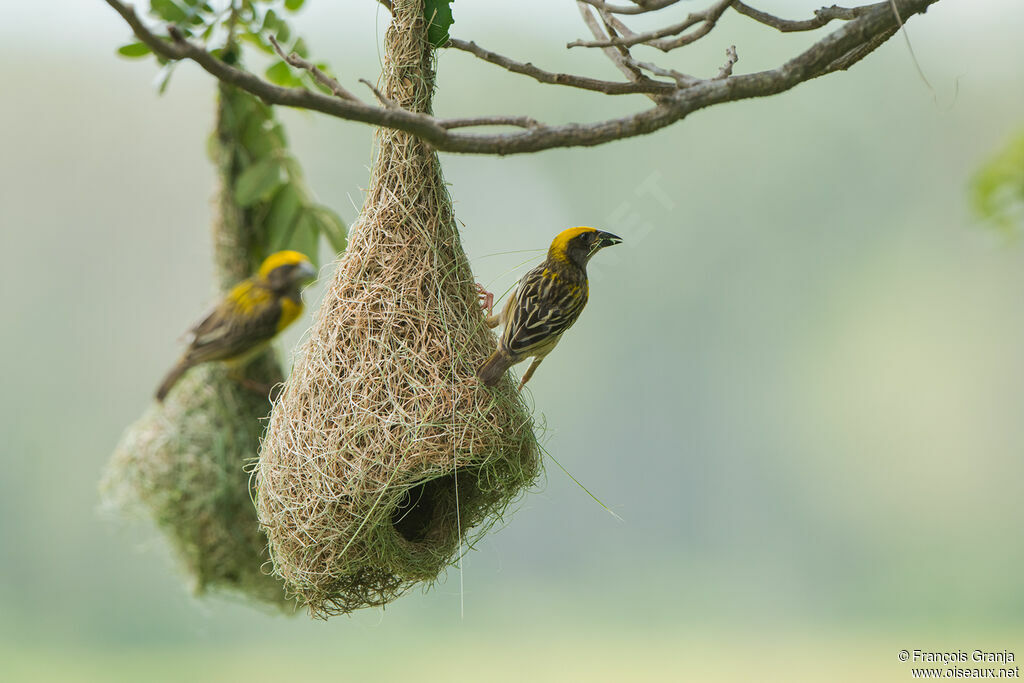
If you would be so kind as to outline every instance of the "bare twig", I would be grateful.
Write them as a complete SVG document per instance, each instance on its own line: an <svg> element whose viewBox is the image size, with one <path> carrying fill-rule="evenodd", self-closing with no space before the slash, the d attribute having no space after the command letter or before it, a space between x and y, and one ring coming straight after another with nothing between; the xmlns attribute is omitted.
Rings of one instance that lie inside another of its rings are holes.
<svg viewBox="0 0 1024 683"><path fill-rule="evenodd" d="M367 86L373 93L380 103L388 109L400 109L399 105L385 95L372 83L368 80L360 77L359 82Z"/></svg>
<svg viewBox="0 0 1024 683"><path fill-rule="evenodd" d="M636 67L649 71L653 74L660 77L670 78L674 80L678 89L684 89L700 82L700 79L673 69L661 67L652 63L635 61Z"/></svg>
<svg viewBox="0 0 1024 683"><path fill-rule="evenodd" d="M665 8L675 4L681 0L647 0L646 2L636 1L635 4L626 6L620 5L614 5L598 0L579 0L600 10L606 11L614 14L629 15L643 14Z"/></svg>
<svg viewBox="0 0 1024 683"><path fill-rule="evenodd" d="M651 81L632 61L627 49L610 45L602 48L603 52L612 62L630 81L637 82ZM608 36L592 12L590 6L578 0L577 7L585 23L595 37L599 42L609 40ZM648 93L648 97L658 103L658 97Z"/></svg>
<svg viewBox="0 0 1024 683"><path fill-rule="evenodd" d="M628 47L618 46L618 50L626 62L637 70L646 70L657 76L672 78L678 88L685 88L701 80L676 70L661 67L652 63L639 62L633 58ZM621 36L629 37L637 35L612 13L606 10L600 9L598 11L607 31L608 37Z"/></svg>
<svg viewBox="0 0 1024 683"><path fill-rule="evenodd" d="M877 8L881 3L853 8L845 8L834 5L830 7L816 10L814 19L795 21L782 19L749 6L739 0L735 0L732 4L734 10L763 24L783 32L795 32L813 30L823 27L834 19L851 20Z"/></svg>
<svg viewBox="0 0 1024 683"><path fill-rule="evenodd" d="M524 128L537 128L542 125L533 118L524 116L502 116L492 116L465 118L460 119L456 118L446 119L440 124L447 129L452 129L465 127L486 126L512 126Z"/></svg>
<svg viewBox="0 0 1024 683"><path fill-rule="evenodd" d="M598 8L598 12L607 29L608 35L611 36L617 35L628 39L638 35L613 13L605 9Z"/></svg>
<svg viewBox="0 0 1024 683"><path fill-rule="evenodd" d="M474 42L452 38L446 46L467 52L483 60L501 67L509 71L527 76L541 83L560 85L598 92L610 95L659 93L668 93L674 90L674 85L650 79L640 81L626 82L609 81L568 74L545 71L530 63L519 62L479 46Z"/></svg>
<svg viewBox="0 0 1024 683"><path fill-rule="evenodd" d="M598 14L601 19L604 33L594 33L595 36L599 35L606 36L610 39L616 39L620 38L622 34L617 30L616 25L620 27L629 34L630 29L621 22L615 19L614 15L604 11L598 10ZM622 62L629 70L633 77L639 79L646 78L642 71L633 58L629 46L618 45L608 49L609 52L617 52L619 58Z"/></svg>
<svg viewBox="0 0 1024 683"><path fill-rule="evenodd" d="M704 18L702 23L693 31L689 33L683 33L674 38L668 39L645 41L646 44L666 52L693 43L707 35L713 30L721 16L734 0L721 0L703 12Z"/></svg>
<svg viewBox="0 0 1024 683"><path fill-rule="evenodd" d="M614 46L628 47L640 44L646 44L667 51L698 40L712 30L720 17L735 0L719 0L704 11L691 13L681 22L657 29L640 33L630 32L628 36L607 38L590 41L578 40L568 43L566 47L591 47L606 48ZM679 34L700 23L699 28L692 33L681 36L670 41L660 41L660 39Z"/></svg>
<svg viewBox="0 0 1024 683"><path fill-rule="evenodd" d="M738 57L735 44L727 48L726 51L727 59L725 63L720 69L715 79L723 79L732 75L733 66L738 62Z"/></svg>
<svg viewBox="0 0 1024 683"><path fill-rule="evenodd" d="M302 69L310 73L317 82L338 97L347 100L358 101L358 98L346 89L336 80L325 73L314 64L304 59L294 52L286 54L274 36L268 35L269 40L280 57L288 64L296 68Z"/></svg>
<svg viewBox="0 0 1024 683"><path fill-rule="evenodd" d="M105 0L133 29L137 37L158 55L167 60L190 60L223 82L246 91L271 104L313 110L343 119L405 131L418 137L439 151L498 155L524 153L562 147L591 146L651 133L681 120L693 112L721 103L773 95L832 71L850 67L895 33L900 24L888 1L872 5L789 61L772 70L693 82L682 88L670 83L671 91L657 94L657 105L623 117L587 123L572 123L563 125L527 124L527 117L486 117L445 119L395 106L376 106L302 88L283 88L217 58L201 46L185 39L179 30L169 27L170 41L154 34L122 0ZM893 0L903 21L922 12L939 0ZM610 47L620 67L634 79L654 82L637 72L646 68L622 53L619 46ZM463 127L511 124L522 129L514 132L482 133L462 132ZM608 37L590 11L591 4L581 3L601 36Z"/></svg>

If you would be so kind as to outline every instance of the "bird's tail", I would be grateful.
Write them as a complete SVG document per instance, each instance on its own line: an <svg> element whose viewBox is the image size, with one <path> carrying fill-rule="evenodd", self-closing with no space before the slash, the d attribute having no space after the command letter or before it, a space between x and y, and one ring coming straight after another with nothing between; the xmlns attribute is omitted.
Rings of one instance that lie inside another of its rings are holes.
<svg viewBox="0 0 1024 683"><path fill-rule="evenodd" d="M515 362L513 358L506 352L499 348L493 352L480 368L477 373L480 380L487 386L494 386L500 379L508 368L512 366Z"/></svg>
<svg viewBox="0 0 1024 683"><path fill-rule="evenodd" d="M170 390L180 378L192 365L188 360L182 358L168 373L157 390L155 396L157 401L163 402Z"/></svg>

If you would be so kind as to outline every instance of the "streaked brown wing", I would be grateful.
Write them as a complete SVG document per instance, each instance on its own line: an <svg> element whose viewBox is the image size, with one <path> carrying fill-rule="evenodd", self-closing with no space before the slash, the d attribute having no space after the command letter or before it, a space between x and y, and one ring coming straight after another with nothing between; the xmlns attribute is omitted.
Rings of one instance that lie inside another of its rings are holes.
<svg viewBox="0 0 1024 683"><path fill-rule="evenodd" d="M227 297L204 319L191 330L191 342L186 354L187 359L196 363L233 358L274 337L277 331L277 324L281 314L280 303L270 292L244 282Z"/></svg>
<svg viewBox="0 0 1024 683"><path fill-rule="evenodd" d="M543 346L559 336L577 320L587 301L587 282L572 284L557 276L542 265L528 272L520 282L516 295L516 303L503 335L503 342L508 351L517 356L530 355L531 351Z"/></svg>

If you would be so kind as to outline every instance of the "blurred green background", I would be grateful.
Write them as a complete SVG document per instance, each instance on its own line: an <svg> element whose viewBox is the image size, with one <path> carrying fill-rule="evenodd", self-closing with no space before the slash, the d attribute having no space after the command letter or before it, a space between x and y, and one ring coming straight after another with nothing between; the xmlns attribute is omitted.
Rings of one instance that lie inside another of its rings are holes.
<svg viewBox="0 0 1024 683"><path fill-rule="evenodd" d="M141 413L178 350L176 339L208 303L212 292L209 240L213 171L204 154L212 120L213 82L192 65L183 65L163 98L151 87L156 65L114 57L129 32L104 2L6 3L0 28L0 224L8 256L0 269L2 380L0 399L0 680L36 681L518 680L899 681L911 678L898 650L1009 649L1024 658L1024 501L1024 310L1024 246L984 228L968 213L967 184L975 169L1024 125L1024 7L1015 0L969 3L943 0L907 26L936 98L918 77L902 37L895 37L858 66L775 97L715 107L657 134L595 148L504 158L443 155L466 246L480 280L500 293L540 257L554 233L569 225L596 225L626 238L592 263L592 298L586 313L529 385L553 455L625 520L614 520L550 462L542 488L430 592L414 591L385 610L322 622L269 615L233 600L190 598L163 540L146 524L112 523L98 514L97 480L122 430ZM595 119L645 106L644 98L613 98L541 86L452 52L440 55L438 114L524 113L552 120ZM520 2L515 6L457 1L453 35L550 68L614 76L603 55L562 48L584 30L573 3ZM318 198L352 221L367 182L372 129L288 110L281 115ZM355 90L357 77L376 78L386 17L371 0L335 4L313 0L295 22L312 47ZM738 74L776 65L815 37L781 35L729 14L713 38L664 62L703 74L714 73L729 43L739 46ZM756 5L792 18L809 17L815 2L779 0ZM281 345L290 354L305 327L299 323ZM306 296L315 311L320 288Z"/></svg>

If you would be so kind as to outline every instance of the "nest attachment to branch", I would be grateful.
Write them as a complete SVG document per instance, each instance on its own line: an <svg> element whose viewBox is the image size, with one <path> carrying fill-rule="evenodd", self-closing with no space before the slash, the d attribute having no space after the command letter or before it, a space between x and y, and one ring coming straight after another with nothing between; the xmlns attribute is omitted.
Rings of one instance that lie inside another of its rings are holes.
<svg viewBox="0 0 1024 683"><path fill-rule="evenodd" d="M474 373L495 346L479 310L472 274L456 230L452 207L435 153L402 131L380 130L377 137L378 153L364 206L311 331L274 410L260 456L257 481L259 517L268 537L275 570L317 617L386 604L417 582L432 582L456 560L462 548L485 531L541 470L531 415L508 379L492 390L481 386ZM433 83L432 56L423 34L422 2L395 2L395 19L387 34L383 95L402 106L428 112Z"/></svg>
<svg viewBox="0 0 1024 683"><path fill-rule="evenodd" d="M293 613L296 602L286 598L282 581L267 573L266 540L258 525L245 465L255 458L270 405L267 398L240 384L222 364L206 364L190 370L163 404L156 404L125 432L109 464L100 488L105 504L127 514L147 513L165 534L188 573L196 595L212 590L226 590ZM244 369L247 378L270 385L281 380L281 370L269 351Z"/></svg>

